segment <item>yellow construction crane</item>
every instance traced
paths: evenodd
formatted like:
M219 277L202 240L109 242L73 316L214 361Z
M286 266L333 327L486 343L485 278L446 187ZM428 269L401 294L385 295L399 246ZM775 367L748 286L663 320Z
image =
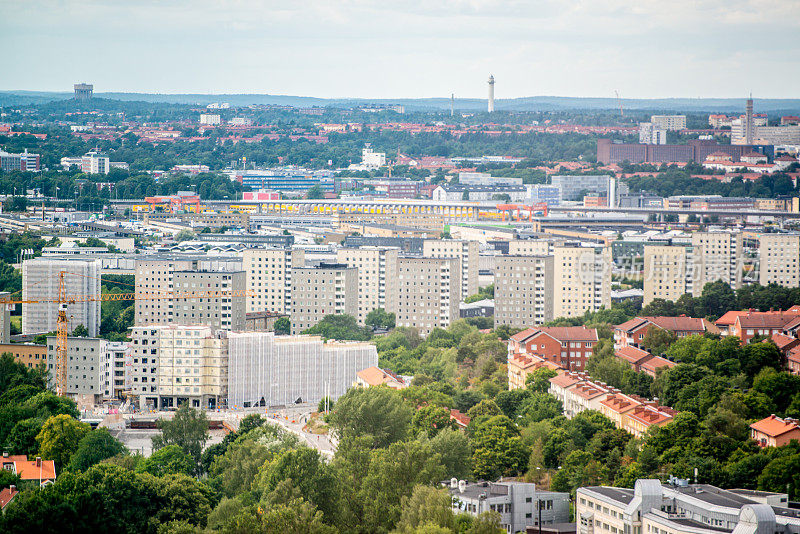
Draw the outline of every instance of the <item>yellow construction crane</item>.
M67 346L69 333L68 316L68 305L80 302L148 300L210 298L218 298L222 297L239 298L251 296L252 292L241 290L219 291L220 290L192 291L150 292L112 293L85 295L66 295L65 275L70 274L77 276L85 276L60 270L58 280L58 297L54 299L16 299L0 298L0 305L25 304L58 303L58 307L56 339L56 354L54 374L56 392L60 397L65 394L67 382ZM112 282L116 284L131 285L118 282Z

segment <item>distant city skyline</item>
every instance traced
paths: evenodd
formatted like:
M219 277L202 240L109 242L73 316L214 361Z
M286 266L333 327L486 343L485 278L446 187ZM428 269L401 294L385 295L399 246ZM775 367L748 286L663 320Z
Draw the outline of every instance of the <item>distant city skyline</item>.
M765 0L642 2L615 0L599 3L544 1L512 3L495 0L454 1L450 3L354 1L345 3L308 0L288 4L265 0L249 2L199 0L164 3L150 0L134 3L79 0L69 2L0 0L0 41L3 47L1 90L70 91L75 82L93 83L96 92L199 93L208 94L245 93L343 98L426 98L431 97L486 98L488 74L495 75L497 100L540 95L613 98L616 90L624 98L704 97L743 98L751 91L759 98L791 98L800 95L800 71L793 67L800 51L800 3Z

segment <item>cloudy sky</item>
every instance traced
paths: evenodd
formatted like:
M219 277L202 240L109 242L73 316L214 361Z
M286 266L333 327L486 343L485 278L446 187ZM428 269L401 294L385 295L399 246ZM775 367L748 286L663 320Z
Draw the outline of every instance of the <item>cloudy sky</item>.
M0 90L69 90L75 81L94 83L96 91L183 93L260 93L336 97L386 98L447 96L484 97L489 73L497 78L497 98L544 95L612 97L617 89L623 98L672 97L740 97L750 91L760 98L800 97L800 0L407 0L161 0L0 0Z

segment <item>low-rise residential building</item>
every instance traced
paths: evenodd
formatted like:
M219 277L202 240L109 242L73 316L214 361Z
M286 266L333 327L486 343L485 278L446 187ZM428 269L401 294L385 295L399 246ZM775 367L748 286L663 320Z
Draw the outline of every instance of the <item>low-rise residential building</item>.
M509 361L514 354L534 355L553 363L566 370L580 372L585 371L586 364L598 341L597 331L583 326L575 327L534 327L518 333L509 338L508 347Z
M783 419L772 414L768 417L754 423L750 425L751 433L751 439L757 442L760 447L780 447L789 444L791 440L796 440L800 441L800 425L796 419L787 417Z
M465 513L476 516L486 512L497 512L500 516L500 525L503 530L510 533L525 531L526 527L536 525L549 525L568 522L570 505L568 493L537 490L536 484L520 482L483 482L469 483L454 479L445 485L451 493L454 513Z
M47 346L30 343L5 343L0 345L0 354L10 353L17 362L21 363L30 369L38 367L40 365L47 365Z
M615 356L620 359L629 363L632 369L637 372L643 372L651 376L655 377L659 369L675 367L676 363L659 356L656 356L645 350L632 345L623 347L615 351Z
M54 460L44 460L38 456L33 460L29 460L26 455L8 455L5 451L0 459L0 469L6 470L20 477L21 481L38 481L41 487L55 482L56 478L56 472Z
M655 327L672 332L679 338L691 335L703 335L707 330L717 334L715 326L704 319L689 317L683 315L676 317L665 317L661 316L655 317L636 317L614 327L614 350L629 346L640 347L649 329Z
M405 378L389 370L383 369L376 366L372 366L357 372L356 377L355 386L364 388L380 386L385 386L391 389L403 389L411 385Z

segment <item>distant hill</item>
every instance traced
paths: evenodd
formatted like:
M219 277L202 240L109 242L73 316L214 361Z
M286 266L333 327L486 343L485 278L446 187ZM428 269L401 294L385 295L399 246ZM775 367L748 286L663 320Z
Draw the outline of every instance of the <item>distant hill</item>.
M231 106L262 105L284 105L298 107L326 107L345 108L361 104L402 104L410 111L449 110L450 98L388 99L332 99L286 95L252 94L169 94L147 93L94 93L97 97L123 101L135 101L199 105L204 106L214 102L229 102ZM664 99L622 99L623 109L671 112L744 112L744 98L720 98L668 98ZM496 109L512 111L599 110L617 109L620 103L614 98L535 96L510 99L500 99L496 101ZM34 105L56 100L70 99L72 92L0 91L0 106L15 106ZM754 106L757 112L800 114L800 99L755 99ZM481 111L486 109L486 99L462 99L455 99L455 108L461 111Z

